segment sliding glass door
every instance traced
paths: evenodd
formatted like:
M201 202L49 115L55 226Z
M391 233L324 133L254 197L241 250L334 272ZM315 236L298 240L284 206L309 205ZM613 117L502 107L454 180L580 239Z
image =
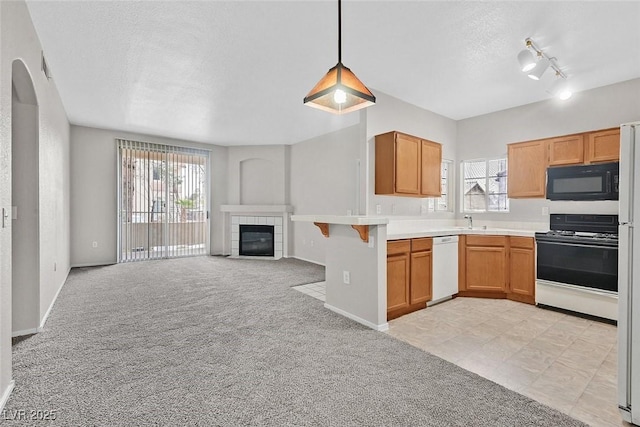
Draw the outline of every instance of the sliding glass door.
M118 235L119 245L119 262L124 262L151 259L201 255L208 253L209 239L208 211L209 151L189 148L118 139L118 143L120 155L118 169L119 183L118 187L119 223Z

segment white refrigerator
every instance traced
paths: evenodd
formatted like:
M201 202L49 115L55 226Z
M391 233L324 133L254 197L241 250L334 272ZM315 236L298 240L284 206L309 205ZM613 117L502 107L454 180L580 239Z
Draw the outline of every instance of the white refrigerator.
M623 419L631 423L640 425L640 122L621 125L619 184L619 253L618 286L618 403Z

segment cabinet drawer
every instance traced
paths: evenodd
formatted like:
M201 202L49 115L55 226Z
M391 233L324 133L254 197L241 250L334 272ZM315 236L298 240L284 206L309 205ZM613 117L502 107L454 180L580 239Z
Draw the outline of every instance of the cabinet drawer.
M393 241L387 241L387 255L391 255L407 253L411 252L411 240L395 240Z
M476 235L466 235L466 246L505 246L507 237L505 236L498 236Z
M535 248L534 247L534 239L530 237L511 236L510 239L510 246L514 248L531 249Z
M433 240L432 238L418 238L416 239L411 239L411 250L412 252L432 250Z

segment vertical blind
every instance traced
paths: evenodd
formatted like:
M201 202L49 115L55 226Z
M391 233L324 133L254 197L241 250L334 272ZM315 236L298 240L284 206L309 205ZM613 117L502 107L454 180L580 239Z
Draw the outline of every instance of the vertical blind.
M208 179L209 151L205 150L135 141L117 139L120 154L118 169L119 183L118 187L119 225L118 229L119 251L118 262L125 262L152 259L200 255L208 253Z

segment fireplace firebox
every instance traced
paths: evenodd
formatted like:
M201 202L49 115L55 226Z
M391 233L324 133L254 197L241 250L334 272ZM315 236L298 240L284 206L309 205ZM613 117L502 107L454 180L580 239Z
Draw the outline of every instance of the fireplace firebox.
M274 225L246 225L240 224L239 227L239 256L274 256Z

